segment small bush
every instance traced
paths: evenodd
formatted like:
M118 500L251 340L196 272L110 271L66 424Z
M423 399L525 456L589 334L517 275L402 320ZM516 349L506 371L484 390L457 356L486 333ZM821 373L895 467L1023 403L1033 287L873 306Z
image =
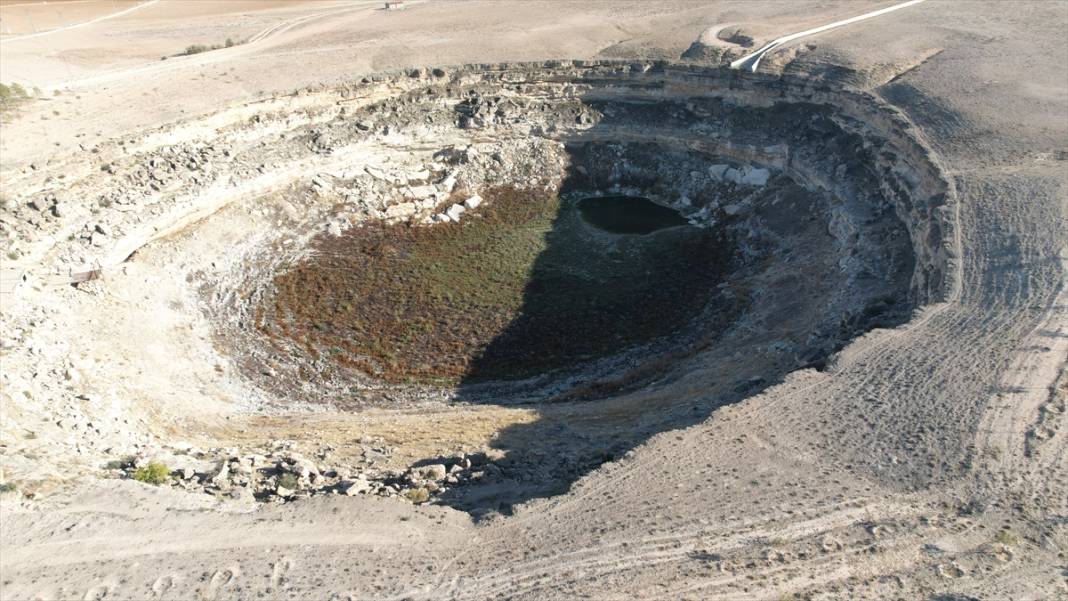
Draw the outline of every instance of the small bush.
M168 479L171 471L163 464L158 462L149 462L148 464L136 470L132 478L138 481L149 484L158 485L165 483Z
M0 112L1 112L18 104L29 99L29 95L23 87L17 83L12 83L8 85L0 83Z
M0 483L0 494L12 492L16 492L17 488L15 484L10 482L6 482L4 483Z
M419 488L409 489L404 493L407 499L413 503L423 503L429 500L429 490L423 486Z
M186 47L184 51L178 56L192 55L210 51L212 48L206 45L197 44L193 44Z
M297 477L293 474L289 473L285 473L278 478L277 487L284 488L295 491L299 488L299 482Z

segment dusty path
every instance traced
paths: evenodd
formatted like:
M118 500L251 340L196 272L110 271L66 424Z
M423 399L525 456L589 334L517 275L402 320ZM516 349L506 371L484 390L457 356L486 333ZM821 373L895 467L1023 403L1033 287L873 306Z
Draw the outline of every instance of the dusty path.
M792 41L869 19L924 2L926 0L908 0L908 1L885 8L796 33L776 38L754 52L731 62L730 67L736 69L744 69L752 72L756 72L763 57L777 48Z
M176 70L203 69L225 65L230 62L254 55L262 51L266 47L282 45L288 42L284 34L309 23L355 11L377 10L380 2L368 0L361 2L349 2L338 8L295 17L269 26L249 38L246 42L230 48L223 48L190 56L173 57L165 61L154 61L143 65L111 71L84 78L80 78L53 83L44 89L49 93L57 90L72 91L115 84L135 78L147 77L162 78Z
M159 2L161 0L148 0L129 8L81 22L31 34L11 36L0 39L0 44L8 44L25 40L42 37L73 30L85 27L111 19L125 15L146 8ZM6 5L7 9L20 5Z

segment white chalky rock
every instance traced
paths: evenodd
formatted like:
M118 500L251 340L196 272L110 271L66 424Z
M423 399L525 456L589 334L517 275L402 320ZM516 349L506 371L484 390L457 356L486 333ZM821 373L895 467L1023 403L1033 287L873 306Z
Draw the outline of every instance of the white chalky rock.
M456 174L450 173L447 177L440 182L440 186L447 192L451 192L455 187L457 179Z
M421 186L417 186L411 187L402 192L402 193L406 198L417 199L432 197L437 193L437 188L432 185L423 185Z
M770 173L767 169L757 168L747 168L740 181L744 184L756 186L764 186L769 179Z
M477 208L481 204L483 200L480 196L476 194L463 202L464 207L469 210Z
M729 169L729 166L725 164L716 164L708 166L708 169L710 176L717 180L723 180L725 172Z
M466 210L464 206L460 204L454 204L446 211L447 215L453 220L458 222L463 214Z
M387 207L386 212L387 217L396 218L406 217L411 215L416 212L417 208L416 204L411 202L406 202L393 205Z
M421 183L426 181L430 176L430 172L426 170L415 172L407 175L407 181L409 185L413 185Z

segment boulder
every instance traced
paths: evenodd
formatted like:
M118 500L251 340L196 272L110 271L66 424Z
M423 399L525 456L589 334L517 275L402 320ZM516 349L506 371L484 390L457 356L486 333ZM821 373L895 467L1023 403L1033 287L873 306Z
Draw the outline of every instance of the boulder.
M483 200L480 196L476 194L465 200L463 203L464 208L468 210L474 209L478 207L483 201Z
M218 487L223 488L230 486L230 473L229 464L226 462L222 462L215 474L211 476L210 483Z
M762 186L766 184L770 176L769 170L761 168L747 168L740 180L741 183L754 186Z
M345 480L340 483L338 489L343 494L349 496L354 496L360 494L365 494L370 492L372 487L371 483L363 477L358 477L357 479Z
M729 168L729 165L723 164L713 164L715 165L710 165L708 169L710 176L717 180L723 180L726 172Z
M465 206L458 204L453 204L445 213L454 221L458 222L466 210Z

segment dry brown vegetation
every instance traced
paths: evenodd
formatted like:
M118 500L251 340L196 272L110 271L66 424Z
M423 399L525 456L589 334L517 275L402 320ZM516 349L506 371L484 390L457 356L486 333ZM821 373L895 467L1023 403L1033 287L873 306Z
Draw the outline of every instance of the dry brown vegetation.
M259 315L258 326L269 335L291 339L313 357L328 356L341 365L356 368L390 381L449 381L515 378L564 367L673 332L702 309L727 262L724 243L717 234L691 227L669 229L647 236L609 236L594 233L555 194L523 192L503 186L486 192L487 203L462 223L419 227L404 225L372 225L351 230L341 237L319 239L312 258L276 278L276 296Z

